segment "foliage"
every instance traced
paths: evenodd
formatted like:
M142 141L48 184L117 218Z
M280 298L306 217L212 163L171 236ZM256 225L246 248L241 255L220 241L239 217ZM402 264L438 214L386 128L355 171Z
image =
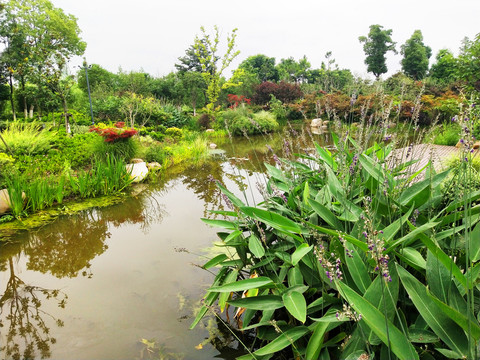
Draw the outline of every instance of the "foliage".
M316 154L295 160L276 158L276 166L267 164L268 181L263 188L264 201L253 207L246 204L222 185L217 183L229 209L214 213L225 215L225 219L202 219L205 223L220 228L218 246L225 247L226 251L205 263L203 269L219 267L212 285L207 291L203 305L192 324L192 329L218 300L218 312L228 311L235 314L236 326L243 331L252 331L257 340L246 349L250 353L238 359L242 360L265 357L304 358L308 359L329 358L341 359L376 358L420 359L478 358L477 341L480 337L479 309L473 304L480 294L476 286L479 275L475 264L480 259L478 241L480 226L478 211L479 191L465 191L446 202L440 184L448 181L449 171L436 173L432 166L427 166L423 176L408 169L412 162L402 163L395 159L392 146L374 145L364 150L352 138L334 136L335 153L316 145ZM474 108L470 107L458 116L462 127L478 119ZM462 164L471 162L470 147L466 147ZM464 168L458 172L460 180L469 173Z
M98 134L103 137L105 142L110 143L121 141L128 139L132 137L138 133L138 131L132 128L124 128L125 122L117 122L114 127L109 127L91 126L90 131Z
M255 90L255 93L252 99L255 104L263 105L268 103L271 99L272 95L283 103L287 103L292 102L304 96L298 84L290 84L286 82L282 81L278 83L268 82L264 82L258 85Z
M379 25L371 25L369 33L367 37L363 36L359 37L359 41L364 44L363 49L366 56L365 63L367 66L367 71L373 73L378 80L380 75L387 72L386 59L385 55L388 51L392 51L396 53L395 44L391 38L392 30L383 30L383 26Z
M278 128L278 124L273 114L266 111L262 111L253 114L243 107L238 108L225 111L222 115L225 127L229 132L235 135L241 135L264 134L273 131Z
M472 89L480 92L480 33L478 33L473 40L466 38L463 41L462 47L460 53L458 57L458 69L457 76L461 79L466 82L467 86Z
M48 128L44 128L44 125L36 122L29 123L17 122L19 121L9 123L7 129L2 132L2 136L9 148L14 154L21 155L26 155L45 154L51 147L53 142L57 135L56 131L54 131ZM0 141L0 150L4 152L8 151L5 147L4 143Z
M308 77L309 70L311 65L304 54L303 58L299 59L298 62L292 57L285 59L281 59L279 63L276 67L278 71L280 79L287 82L301 83L307 81Z
M401 47L401 54L404 56L401 62L404 73L416 80L422 79L426 76L428 69L428 63L431 56L431 48L423 44L423 36L420 30L415 30L412 36Z
M258 54L249 57L240 63L239 68L243 69L247 72L254 74L259 82L271 81L275 82L279 80L279 75L278 70L275 66L275 58L271 58L266 56L262 54Z
M216 55L218 49L219 39L219 33L217 25L214 27L215 35L213 41L206 32L203 26L201 28L203 38L196 37L194 47L196 55L200 62L202 70L202 75L207 86L206 94L209 102L206 107L208 111L213 111L221 90L221 77L224 71L239 54L239 51L234 51L237 28L233 30L231 35L227 35L227 49L225 53L221 58ZM218 60L220 60L220 64L218 64Z
M442 145L455 146L460 139L460 126L457 124L451 124L443 123L434 133L433 143L438 145Z
M244 104L248 105L251 103L251 99L247 98L246 97L242 95L228 94L228 102L232 105L229 107L234 108L238 107L240 104Z
M429 72L429 76L445 84L448 84L454 81L456 72L457 65L457 61L451 51L447 49L440 49L436 56L436 63L432 64Z

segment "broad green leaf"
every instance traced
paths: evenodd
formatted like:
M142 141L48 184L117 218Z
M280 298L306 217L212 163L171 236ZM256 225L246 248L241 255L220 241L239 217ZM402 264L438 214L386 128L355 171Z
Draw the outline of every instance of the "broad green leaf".
M436 348L434 349L446 357L444 358L451 359L467 359L464 356L453 351L447 349L437 348Z
M356 238L343 232L326 228L315 225L311 223L307 222L306 225L315 229L322 233L334 236L335 237L341 237L345 240L360 248L363 252L367 252L368 250L368 244L363 241L359 240Z
M288 283L289 287L292 287L296 285L303 285L303 277L300 270L297 266L296 266L289 269L288 274Z
M450 275L450 271L441 264L437 257L429 250L427 250L426 273L426 282L428 286L431 291L437 298L446 303L448 298L449 287L453 285L452 279Z
M291 261L294 266L307 254L313 249L313 244L312 246L308 246L308 244L304 243L297 247L297 248L291 256Z
M409 263L409 265L425 270L426 268L426 262L422 255L416 250L410 247L406 247L402 249L399 249L399 254L402 258L405 261Z
M316 143L315 142L315 146L319 155L319 158L322 160L330 167L335 171L337 170L337 164L332 156L332 154L328 149L320 147L321 146Z
M257 288L261 288L261 287L273 284L273 282L270 278L261 276L261 277L245 279L246 280L240 280L234 283L217 286L213 286L207 291L212 292L231 292L242 291Z
M235 230L227 236L224 240L225 243L228 244L232 244L235 239L242 234L242 231L238 230Z
M378 235L382 237L386 243L390 242L406 222L410 216L414 209L413 205L404 215L383 229L383 234Z
M265 163L265 166L269 175L275 179L280 181L286 184L289 184L290 182L285 176L284 172L281 170L267 163Z
M204 270L205 269L208 269L213 267L217 265L228 258L227 255L223 254L220 254L216 256L203 265Z
M258 356L262 356L266 355L273 354L282 350L288 346L293 345L294 342L309 332L308 328L304 326L299 326L292 328L283 332L276 338L268 344L254 352L253 354Z
M232 193L222 185L221 184L217 182L217 186L221 191L224 195L225 194L234 205L239 208L243 206L245 206L245 204Z
M285 306L288 312L295 318L305 324L306 318L306 301L303 295L300 292L294 291L283 294L282 299Z
M225 220L221 220L211 219L202 218L201 220L205 223L209 225L214 227L218 227L227 229L232 230L238 230L238 225L233 222Z
M418 207L422 205L426 201L430 195L430 189L437 186L445 179L449 172L448 170L441 173L437 174L431 179L426 179L415 183L410 186L406 187L404 191L400 195L398 199L398 203L405 206L415 203L415 206Z
M439 341L439 338L433 332L423 329L410 328L408 331L409 338L411 342L418 343L435 343Z
M327 208L318 202L310 198L309 203L311 207L317 215L329 225L333 228L337 230L344 230L344 226L342 222L338 220L336 216Z
M468 356L469 348L468 341L462 329L456 323L443 313L443 312L427 293L427 288L406 270L397 264L397 270L403 285L413 303L420 314L427 324L442 341L449 346L451 350L460 355Z
M238 274L238 270L234 269L229 272L226 276L224 282L223 280L223 285L229 284L235 282L237 278ZM221 312L223 312L227 301L230 296L230 292L224 292L220 294L218 302Z
M427 289L427 293L430 297L438 306L443 312L446 315L461 327L466 333L470 333L473 338L478 341L480 338L480 326L479 324L472 315L470 320L465 314L458 311L446 304L440 300L430 292Z
M410 360L419 359L418 354L407 338L390 320L386 319L382 313L374 306L363 298L353 290L345 284L341 282L337 282L337 286L341 289L340 293L345 299L358 313L362 315L362 319L370 328L385 344L389 345L394 354L401 360ZM387 331L389 336L387 338Z
M261 242L256 235L251 235L249 238L248 243L248 247L251 253L258 258L262 258L265 254L265 250Z
M354 204L354 203L347 199L344 188L330 167L326 166L327 178L328 182L327 184L332 194L341 204L345 213L344 215L348 221L356 222L359 218L363 211L360 207Z
M419 236L420 239L432 253L446 268L450 270L457 280L466 288L471 288L473 284L468 284L467 279L463 273L448 255L435 243L429 237L424 234L420 233ZM412 228L414 226L409 223Z
M329 325L329 322L319 322L315 328L315 329L309 340L306 351L306 359L318 359L319 356L322 349L323 342L325 333Z
M355 283L355 284L363 295L372 282L369 275L367 268L363 260L359 251L355 246L348 242L345 242L345 261L349 272Z
M302 228L295 222L283 216L273 212L265 210L252 207L242 207L241 211L247 215L258 220L259 220L272 227L279 230L300 234L302 232Z
M380 183L383 183L386 175L384 174L382 166L378 163L375 164L374 160L366 155L367 154L362 153L359 157L359 160L363 168L364 169L376 180Z
M308 206L309 204L310 191L309 188L308 181L306 181L304 187L303 197L303 201L304 205Z
M238 308L243 308L257 310L275 310L284 306L281 296L271 295L260 295L260 296L240 298L233 300L228 301L229 304Z
M428 230L438 225L439 222L437 222L429 221L428 223L424 224L417 228L413 227L413 230L401 238L389 243L387 243L387 248L386 252L388 253L394 250L396 250L396 247L400 246L404 247L409 244L409 241L413 239L414 240L422 235L424 235L423 233Z
M473 230L468 234L469 246L469 257L472 262L476 262L476 261L480 260L480 223L477 223L477 224Z

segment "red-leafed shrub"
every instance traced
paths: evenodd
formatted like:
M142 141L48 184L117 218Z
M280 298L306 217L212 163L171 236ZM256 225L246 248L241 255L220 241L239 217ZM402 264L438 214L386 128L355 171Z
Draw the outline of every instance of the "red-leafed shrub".
M235 108L239 106L237 105L244 104L250 105L251 101L252 100L242 95L228 94L227 97L228 97L228 101L231 105L230 104L230 108Z
M124 122L119 122L115 124L115 127L106 128L102 128L94 126L90 127L90 132L95 132L104 138L105 142L113 142L117 141L121 139L127 139L132 137L137 134L137 130L130 128L125 128L117 126Z
M255 104L264 105L268 103L271 99L271 95L275 95L273 96L284 103L289 103L294 101L303 97L303 93L298 84L291 84L283 81L278 83L270 82L264 82L258 85L255 90L255 93L252 99Z

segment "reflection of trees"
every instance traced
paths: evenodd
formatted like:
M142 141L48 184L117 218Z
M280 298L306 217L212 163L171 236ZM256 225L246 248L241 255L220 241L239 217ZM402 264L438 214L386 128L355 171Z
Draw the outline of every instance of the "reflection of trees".
M24 249L25 253L29 258L27 265L29 269L43 273L49 272L53 275L59 278L66 277L75 277L84 268L84 275L89 275L90 261L97 256L103 253L107 248L104 240L111 235L108 231L108 223L99 216L96 210L90 209L71 216L63 217L54 223L35 232L30 232Z
M38 351L42 359L46 358L50 356L50 344L54 344L56 340L50 336L50 331L43 317L48 317L56 321L58 326L64 326L62 321L41 310L42 300L55 299L59 301L59 306L63 308L66 302L66 295L57 290L50 290L34 286L26 285L19 277L15 275L13 263L13 257L8 257L8 266L10 273L6 286L4 294L0 297L0 327L7 330L6 335L3 339L0 345L0 351L6 358L19 359L23 357L25 359L33 359Z

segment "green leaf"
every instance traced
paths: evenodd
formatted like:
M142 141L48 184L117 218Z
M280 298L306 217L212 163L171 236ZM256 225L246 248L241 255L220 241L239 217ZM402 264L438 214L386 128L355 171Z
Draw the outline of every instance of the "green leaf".
M297 247L297 248L291 256L291 261L294 266L307 254L313 249L313 244L312 246L308 246L308 244L304 243Z
M423 329L410 328L408 331L409 338L411 342L418 343L435 343L439 341L439 338L435 334L430 331Z
M478 322L476 322L472 315L470 319L462 313L458 311L446 304L440 300L430 292L427 289L427 293L430 297L438 306L443 312L446 315L461 327L466 333L470 333L473 338L478 341L480 338L480 327Z
M289 269L288 274L288 283L289 287L292 287L298 285L303 285L304 281L303 282L303 277L300 269L296 266Z
M462 329L452 320L446 316L443 312L427 293L427 288L405 269L397 264L397 270L403 285L414 305L422 317L428 325L440 339L452 349L455 353L467 356L469 349L468 341Z
M211 226L215 227L219 227L231 230L238 230L238 225L233 222L225 220L221 220L211 219L202 218L201 220L205 223Z
M248 247L251 253L258 258L262 258L265 254L265 250L261 242L256 235L251 235L249 238Z
M413 227L413 230L401 238L389 243L387 243L387 248L386 252L388 253L396 249L396 247L400 246L400 245L404 246L409 244L409 241L413 239L414 240L422 235L424 235L423 233L428 230L438 225L439 222L437 222L429 221L428 223L424 224L417 228Z
M433 179L428 178L419 182L417 182L408 187L399 195L398 201L400 204L405 206L415 204L416 208L420 206L429 198L430 194L430 189L434 188L440 184L444 180L448 174L450 170L448 170L433 176Z
M257 310L275 310L284 306L281 296L271 295L262 295L259 296L240 298L233 300L228 301L229 304L238 308L243 308Z
M232 241L234 240L242 234L243 232L239 230L235 230L227 236L224 240L225 243L227 244L231 244L235 243Z
M312 335L309 340L306 351L306 359L318 359L322 348L325 333L329 325L329 322L319 322L316 326L314 331Z
M348 268L350 274L354 280L355 284L363 295L372 282L369 275L367 268L363 260L359 251L355 246L348 242L345 242L345 251L346 249L345 261ZM351 256L347 255L347 249L349 252Z
M239 208L243 206L245 206L245 204L232 193L222 185L221 184L217 182L217 186L221 191L221 192L225 194L234 205Z
M253 354L259 356L273 354L282 350L288 346L293 345L294 342L299 339L307 333L310 332L308 328L304 326L298 326L285 331L272 341L270 343L254 352Z
M345 284L341 282L337 282L337 286L341 289L340 293L345 299L358 313L362 315L362 319L379 338L386 344L390 346L390 348L397 357L402 360L410 360L419 359L418 355L406 336L389 320L385 318L383 314L374 306L359 295L353 290ZM389 336L387 338L387 331Z
M229 284L235 282L237 278L238 274L238 270L234 269L236 270L231 270L226 276L224 282L223 280L223 285ZM230 296L230 292L225 292L220 294L218 302L222 313L224 311L225 307L227 301Z
M426 262L422 255L416 250L410 247L406 247L402 249L399 249L399 253L403 260L409 263L409 265L425 270L426 268Z
M332 154L328 149L320 147L321 146L316 143L315 142L315 146L319 155L319 158L322 160L330 167L335 171L337 170L337 164L332 156Z
M230 292L243 291L256 288L260 288L269 285L273 284L273 282L270 278L266 277L259 277L255 278L251 278L243 280L238 281L234 283L217 286L213 286L207 291L214 292Z
M204 270L205 269L208 269L213 267L217 265L228 258L227 255L223 254L220 254L216 256L203 265Z
M310 193L309 188L308 181L306 181L304 187L303 197L303 201L304 205L308 206L309 205L309 201Z
M272 227L279 230L298 234L302 232L302 228L295 222L283 216L273 212L265 210L252 207L240 207L241 211L247 215L255 219L259 220Z
M303 323L306 321L306 301L303 295L296 291L291 291L283 294L282 299L285 306L288 312L295 318Z
M311 207L317 215L329 225L333 228L337 230L344 230L344 226L342 222L338 220L336 216L327 208L318 202L310 198L309 203Z
M473 262L480 260L480 223L478 223L475 227L468 235L469 256L470 260Z

